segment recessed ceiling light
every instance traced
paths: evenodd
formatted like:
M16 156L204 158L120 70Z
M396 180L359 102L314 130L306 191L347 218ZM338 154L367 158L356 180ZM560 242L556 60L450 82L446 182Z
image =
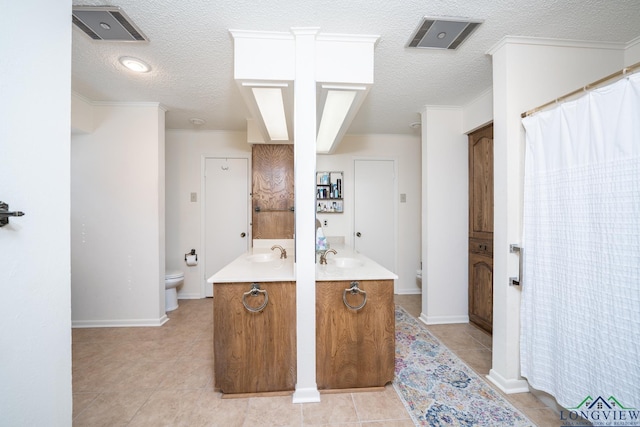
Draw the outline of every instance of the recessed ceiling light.
M206 121L200 118L192 118L188 120L195 126L200 126L204 124L205 122Z
M415 129L421 128L421 122L413 122L409 124L409 126L410 128Z
M131 57L125 57L127 56L119 58L120 63L129 69L135 72L141 73L145 73L151 71L151 67L143 61L137 58Z
M106 30L110 30L111 28L111 27L108 23L104 22L100 22L100 27Z

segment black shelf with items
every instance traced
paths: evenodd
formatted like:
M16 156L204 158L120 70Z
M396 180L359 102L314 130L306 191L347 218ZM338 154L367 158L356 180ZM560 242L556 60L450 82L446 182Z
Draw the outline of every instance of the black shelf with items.
M320 171L316 173L316 209L317 213L343 213L344 204L343 203L343 171Z

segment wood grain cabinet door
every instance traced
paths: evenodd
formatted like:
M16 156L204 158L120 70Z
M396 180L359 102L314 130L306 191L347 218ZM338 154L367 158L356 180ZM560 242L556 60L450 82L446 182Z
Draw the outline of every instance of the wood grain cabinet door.
M493 310L493 263L492 258L488 256L471 253L469 256L469 320L489 332L492 332Z
M393 299L393 280L359 281L359 288L367 293L367 304L360 310L349 309L343 302L344 289L350 289L351 281L318 282L316 288L316 342L317 384L319 389L340 389L374 387L381 387L394 379L395 346L395 309ZM360 296L347 294L347 302L352 306L358 306L362 300Z
M252 150L252 231L254 239L292 239L294 232L294 175L294 158L293 145L255 144Z
M469 279L468 300L469 320L488 332L492 332L493 310L493 232L494 208L493 149L493 128L491 124L469 135Z
M252 283L223 283L214 285L214 372L216 388L226 394L253 393L294 390L296 381L296 297L295 282L264 282L259 284L261 289L267 292L269 301L262 311L252 312L246 309L243 303L243 294L252 289ZM249 308L257 308L265 301L262 295L250 296L244 299Z

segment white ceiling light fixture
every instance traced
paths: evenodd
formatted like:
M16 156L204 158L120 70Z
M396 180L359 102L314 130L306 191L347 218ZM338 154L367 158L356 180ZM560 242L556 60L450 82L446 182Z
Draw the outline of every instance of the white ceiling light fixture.
M316 142L316 151L319 153L330 153L344 135L364 98L366 96L368 88L365 86L356 86L322 85L323 91L326 91L326 97L319 126Z
M406 46L412 48L439 49L457 49L477 28L483 21L481 20L470 20L465 18L431 17L425 16L421 20L416 28L413 32Z
M134 57L123 56L119 58L119 62L124 66L130 70L139 73L146 73L151 71L151 66L139 59Z
M268 134L272 141L288 141L289 137L285 111L282 90L283 87L289 86L286 84L267 87L256 86L251 87L258 109L261 115Z

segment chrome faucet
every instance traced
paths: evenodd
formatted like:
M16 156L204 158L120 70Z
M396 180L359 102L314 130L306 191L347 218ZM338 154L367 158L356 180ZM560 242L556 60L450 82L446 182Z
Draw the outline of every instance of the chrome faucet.
M322 253L320 257L320 265L325 264L326 266L327 262L326 255L329 253L337 254L336 250L334 249L328 249L328 250Z
M271 247L271 250L278 249L281 251L280 254L280 259L285 259L287 258L287 254L285 249L281 246L279 245L275 245Z

